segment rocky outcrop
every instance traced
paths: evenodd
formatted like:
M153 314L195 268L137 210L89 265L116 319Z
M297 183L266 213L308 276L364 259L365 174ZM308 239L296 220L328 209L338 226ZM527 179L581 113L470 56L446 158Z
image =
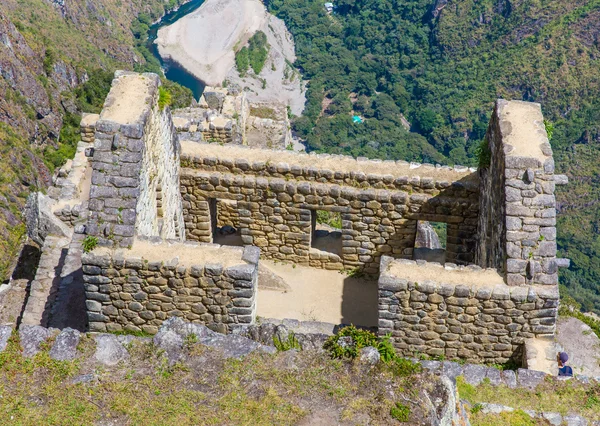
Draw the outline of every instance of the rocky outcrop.
M428 222L424 221L419 221L417 224L417 232L415 242L415 248L436 249L443 249L438 236L432 225Z

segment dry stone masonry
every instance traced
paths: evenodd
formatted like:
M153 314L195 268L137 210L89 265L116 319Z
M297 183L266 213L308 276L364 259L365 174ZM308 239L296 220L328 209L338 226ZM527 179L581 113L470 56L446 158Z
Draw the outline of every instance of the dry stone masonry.
M243 147L204 145L183 141L181 182L187 239L212 243L215 231L214 223L219 221L219 211L211 208L211 203L224 200L237 203L240 233L244 244L260 247L264 257L331 269L361 269L368 273L378 273L380 256L387 254L399 257L412 258L418 220L428 220L448 223L447 259L459 263L472 263L475 249L479 202L477 176L470 169L392 162L385 162L326 155L299 154L287 151L254 150ZM316 212L320 210L340 213L342 220L341 252L336 253L325 252L312 247Z
M257 148L244 146L250 109L242 94L209 89L198 108L177 111L173 119L168 107L161 109L158 104L160 80L156 75L117 72L100 116L87 115L82 122L82 138L94 145L80 144L76 160L57 182L78 189L70 196L59 186L52 191L64 195L51 213L40 213L35 237L42 242L52 229L71 235L62 226L76 227L67 255L71 266L61 276L57 300L77 301L68 294L83 280L90 331L129 331L155 333L169 317L178 317L223 332L250 333L256 317L259 257L332 270L352 270L379 277L378 334L390 334L397 349L408 357L419 354L493 363L521 360L527 339L546 338L554 334L559 300L557 267L568 266L568 259L556 259L556 232L555 185L567 183L566 177L554 174L554 164L539 104L498 100L488 130L479 169L390 161ZM206 135L200 135L213 114L231 121L231 129L206 128L219 133L220 143L206 143ZM56 312L55 323L65 323L67 316L46 303L35 302L27 323L38 324L41 316ZM433 229L422 222L441 222L446 232L445 246L421 243L438 239ZM338 217L339 229L327 228L316 219L323 216ZM96 238L100 246L81 257L82 242ZM77 204L76 214L63 214L63 206ZM193 117L201 109L203 124ZM57 293L44 287L42 294Z
M157 240L153 245L151 241L135 243L133 250L120 250L115 252L98 250L82 257L90 331L122 331L156 333L163 321L170 317L181 317L188 321L202 323L217 331L225 333L232 324L249 324L255 321L259 250L251 247L245 249L186 243L167 244Z
M183 238L182 231L183 220L178 195L178 142L168 109L161 110L158 105L158 89L160 81L157 75L117 72L103 109L97 122L92 164L93 170L89 206L90 212L87 233L97 237L101 245L125 247L132 245L136 229L143 236L161 236L165 238ZM160 211L157 204L158 192L162 199Z
M556 258L556 204L554 194L555 183L566 181L562 176L555 179L552 152L543 124L541 109L538 104L501 100L497 102L487 135L479 172L480 190L479 221L475 265L459 270L455 265L415 264L389 259L383 259L379 285L379 334L390 333L397 348L406 354L424 353L436 356L459 357L478 362L502 362L519 359L525 339L552 336L555 331L559 298L557 269L569 261Z

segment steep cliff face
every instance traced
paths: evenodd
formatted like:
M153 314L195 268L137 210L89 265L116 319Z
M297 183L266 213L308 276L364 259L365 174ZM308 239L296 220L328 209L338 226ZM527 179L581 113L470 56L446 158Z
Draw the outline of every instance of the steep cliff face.
M142 12L152 17L159 17L166 8L172 8L184 0L42 0L1 0L0 5L0 283L4 278L23 231L21 211L30 188L43 188L49 184L51 175L43 160L43 150L58 145L65 114L79 114L75 101L74 90L88 79L89 72L96 69L113 70L117 68L131 69L144 63L144 58L134 49L134 37L130 29L132 22Z

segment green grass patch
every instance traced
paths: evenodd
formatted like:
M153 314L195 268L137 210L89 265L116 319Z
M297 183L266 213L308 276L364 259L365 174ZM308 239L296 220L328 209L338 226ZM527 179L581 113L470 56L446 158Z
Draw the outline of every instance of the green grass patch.
M511 389L505 386L495 386L489 383L483 383L477 386L473 386L465 382L464 377L460 376L457 379L457 387L460 398L469 402L473 406L482 403L493 403L507 406L522 410L533 410L537 412L558 412L563 416L573 412L581 415L590 420L600 420L600 385L596 383L587 385L577 381L571 380L567 381L551 380L543 381L535 390L530 390L521 388ZM482 425L487 423L478 422L480 423L472 423Z
M260 118L276 120L277 118L275 110L271 108L263 106L258 107L256 106L251 106L250 109L250 115Z

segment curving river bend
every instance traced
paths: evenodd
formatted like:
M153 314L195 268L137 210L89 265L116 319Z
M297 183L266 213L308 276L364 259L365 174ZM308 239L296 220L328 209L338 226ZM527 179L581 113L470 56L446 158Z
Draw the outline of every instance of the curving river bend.
M204 90L205 86L203 82L199 80L176 63L171 61L164 60L159 54L157 46L153 41L156 39L158 30L164 26L171 25L179 19L196 10L203 4L205 0L192 0L179 7L177 10L168 13L159 21L151 26L148 34L147 47L160 62L167 78L191 89L196 100L201 96Z

